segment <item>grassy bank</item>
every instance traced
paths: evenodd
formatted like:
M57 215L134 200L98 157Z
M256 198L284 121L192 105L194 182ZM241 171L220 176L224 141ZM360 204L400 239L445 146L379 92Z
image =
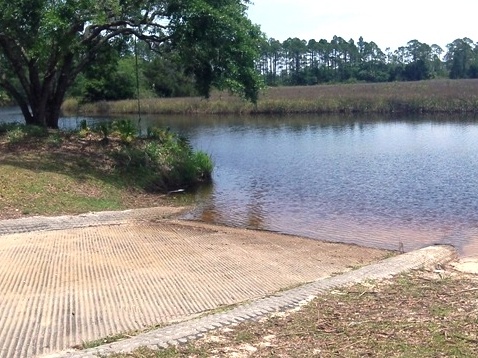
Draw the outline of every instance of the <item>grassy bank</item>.
M86 127L77 132L46 131L37 127L6 125L0 127L0 218L10 218L37 214L46 215L71 214L91 211L112 210L173 204L171 197L164 194L169 190L190 187L210 180L212 164L206 153L192 151L186 142L169 132L160 130L152 131L147 138L138 138L132 134L133 128L124 123L121 130L105 127L94 130Z
M112 355L116 358L228 357L417 357L473 357L478 355L478 303L476 299L478 278L473 276L421 271L399 276L388 282L370 282L341 289L320 296L298 311L276 316L270 319L255 323L244 323L232 328L212 332L204 338L184 346L156 351L145 348L138 349L134 353Z
M141 99L141 109L144 114L281 114L304 113L474 113L478 111L478 80L435 80L412 82L374 83L326 85L300 87L282 87L268 88L263 91L256 106L240 99L223 93L213 93L210 99L194 98ZM63 108L66 113L75 114L125 114L137 112L137 101L130 100L79 105L77 101L71 99L66 101Z

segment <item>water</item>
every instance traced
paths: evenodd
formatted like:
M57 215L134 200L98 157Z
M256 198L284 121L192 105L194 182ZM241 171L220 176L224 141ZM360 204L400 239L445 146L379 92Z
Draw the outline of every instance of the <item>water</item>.
M478 253L478 125L473 121L442 120L409 118L380 120L305 116L299 117L252 118L166 119L159 122L188 136L195 147L211 154L215 164L214 185L197 194L199 205L187 218L236 226L268 230L320 239L393 249L403 248L409 250L435 243L451 243L458 246L464 256Z
M211 154L215 164L213 185L196 193L197 207L185 216L189 219L249 228L268 230L326 240L392 249L403 248L409 250L436 243L450 243L457 246L463 256L478 255L478 124L473 119L439 118L378 118L298 116L290 117L217 117L146 117L142 119L143 130L150 125L167 126L189 138L193 146ZM64 119L61 126L68 127L78 119Z
M94 118L85 116L71 116L69 117L64 117L60 118L59 123L59 128L63 130L75 130L79 128L82 121L86 121L90 126L103 121L111 121L111 117L101 117L99 116ZM0 124L5 123L14 123L25 124L25 120L19 107L0 107Z

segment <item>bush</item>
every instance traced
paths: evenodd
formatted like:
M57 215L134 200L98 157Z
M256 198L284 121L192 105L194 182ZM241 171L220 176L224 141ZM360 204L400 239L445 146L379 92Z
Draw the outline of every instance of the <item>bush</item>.
M3 123L1 124L0 125L0 135L5 134L9 131L15 129L20 126L19 124L15 123Z
M117 166L126 172L133 171L141 171L142 177L146 180L144 185L148 190L165 192L177 189L186 189L211 180L211 175L213 168L213 164L211 159L206 153L199 151L194 151L187 140L171 133L170 131L164 132L156 129L153 133L160 134L168 133L168 136L162 135L156 138L147 138L141 141L139 145L124 146L115 155Z
M61 147L63 140L62 136L57 132L56 132L49 135L47 141L48 145L52 146L53 147Z
M5 134L7 139L8 143L12 144L21 142L29 138L43 138L48 136L48 131L43 127L31 125L13 124L5 124L0 127L0 134Z
M112 126L113 128L117 133L122 141L126 143L131 143L138 135L138 129L136 125L130 120L122 119L123 120L118 120L113 122Z
M94 126L93 130L101 135L103 140L107 140L112 131L112 126L111 122L100 122Z
M83 139L86 134L88 141L95 141L101 138L100 143L105 146L101 148L96 145L95 150L102 151L101 155L106 155L109 169L113 166L136 186L152 191L165 192L177 189L187 189L211 180L213 165L211 158L204 152L194 151L186 138L177 135L167 130L153 128L149 130L148 138L138 138L136 126L130 121L118 121L114 126L120 139L110 132L113 125L108 122L100 123L96 128L96 134L89 129L86 122L82 122L76 136ZM28 126L16 124L5 124L0 126L0 134L10 144L17 144L22 145L34 137L42 137L50 147L61 148L65 137L71 139L72 134L63 136L60 132L49 132L41 127ZM107 139L107 135L111 135L112 140ZM82 143L86 141L82 139Z
M27 136L29 137L44 138L49 136L48 131L45 127L34 125L27 125L22 127Z
M20 142L24 140L26 136L26 134L24 130L19 126L18 126L11 129L6 132L6 136L8 143L12 144Z
M151 139L155 139L161 142L161 143L166 142L169 140L171 140L174 135L174 134L169 131L169 128L166 129L154 127L153 128L149 127L147 129L147 138Z

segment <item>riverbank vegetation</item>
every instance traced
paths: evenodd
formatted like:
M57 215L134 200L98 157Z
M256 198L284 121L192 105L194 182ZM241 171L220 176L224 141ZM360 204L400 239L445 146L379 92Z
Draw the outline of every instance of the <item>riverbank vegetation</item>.
M136 128L130 121L118 121L112 124L104 123L89 129L84 122L80 131L68 132L47 130L42 127L14 125L0 125L0 184L1 190L0 210L2 218L36 214L47 215L80 213L90 211L110 210L163 205L169 202L164 194L176 189L188 189L200 184L210 182L213 165L211 159L206 153L193 150L186 140L166 130L150 129L145 137L138 137Z
M255 105L240 98L223 92L213 92L208 100L198 97L164 98L155 98L141 99L140 104L141 112L145 114L281 114L304 113L378 113L382 114L395 113L476 113L478 109L478 79L466 79L458 80L442 79L436 80L405 82L339 84L312 86L290 86L270 87L262 91ZM138 113L138 100L104 101L81 104L75 99L65 101L63 108L64 112L70 114L127 114Z

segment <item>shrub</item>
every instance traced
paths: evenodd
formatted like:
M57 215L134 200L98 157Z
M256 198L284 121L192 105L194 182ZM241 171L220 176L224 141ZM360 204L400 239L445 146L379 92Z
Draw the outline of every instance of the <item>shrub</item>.
M111 122L100 122L94 126L94 131L98 133L102 136L103 140L107 140L112 131L112 126Z
M148 127L147 130L147 138L151 139L155 139L162 143L172 139L174 135L174 134L170 132L169 128L165 129L156 127L150 128L152 127Z
M201 179L206 181L210 181L211 179L211 175L214 167L213 162L210 156L206 153L202 151L198 151L193 154L193 156L192 161L195 163L196 167L196 175Z
M12 144L21 142L28 138L40 138L48 136L48 131L43 127L31 125L12 124L8 124L1 127L0 134L2 133L6 134L6 138L8 143Z
M63 139L59 132L54 132L48 136L47 142L50 146L55 147L59 147L62 145L63 141Z
M113 128L118 134L121 140L126 143L131 143L138 135L138 129L136 125L130 120L122 119L123 120L118 120L113 122Z
M132 170L142 172L142 176L145 180L145 186L148 190L165 192L175 189L186 189L211 180L211 175L213 168L213 164L211 159L206 153L199 151L194 151L187 140L171 133L156 129L150 133L162 134L154 138L150 137L141 141L136 141L134 146L124 146L117 152L115 156L118 166L127 172ZM169 135L162 135L167 132Z
M5 134L9 131L10 131L20 126L19 124L15 123L3 123L1 124L0 125L0 135Z
M44 127L33 125L28 125L24 126L21 126L28 137L32 137L41 138L48 137L49 134L47 129Z
M8 143L12 144L20 142L24 140L26 136L26 134L22 127L18 126L11 129L6 132L6 136Z

